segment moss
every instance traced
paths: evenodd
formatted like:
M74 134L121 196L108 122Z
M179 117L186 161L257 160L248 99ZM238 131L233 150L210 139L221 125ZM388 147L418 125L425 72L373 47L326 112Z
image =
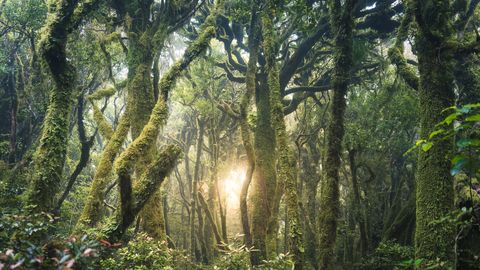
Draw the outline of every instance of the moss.
M162 94L163 99L167 99L170 91L173 87L177 79L182 71L186 69L187 66L207 48L211 39L215 34L215 27L210 25L204 28L204 31L202 31L197 39L192 43L187 48L181 60L176 62L167 72L160 81L159 85L159 89Z
M147 102L154 98L140 97L138 96L141 91L145 92L145 88L151 89L150 85L145 85L146 81L150 82L150 71L147 65L139 65L136 70L133 78L129 83L129 101L133 108L138 108L132 112L132 135L137 138L129 146L119 157L115 164L115 167L118 175L125 175L131 174L134 167L139 174L146 170L143 168L148 164L148 160L161 127L164 125L168 117L168 109L166 103L168 93L174 86L176 80L181 73L189 64L194 59L207 48L210 40L215 35L215 28L208 24L201 33L198 39L191 44L187 49L182 59L173 65L162 78L159 84L159 88L163 94L163 98L159 98L153 109L148 122L144 125L145 111L146 106L148 109L149 104L141 104L138 102ZM161 235L157 225L162 225L163 215L159 212L158 207L152 203L152 205L146 207L145 212L147 216L143 215L144 227L155 235ZM140 39L140 43L148 43L147 36L143 35ZM215 18L217 14L209 15ZM215 22L215 20L210 19L209 22ZM130 58L131 62L135 59Z
M410 1L406 1L405 6L405 14L403 18L400 26L398 30L396 39L394 47L390 49L388 53L390 60L397 68L397 72L412 89L418 90L419 84L419 79L416 73L413 68L408 65L406 60L404 56L404 48L403 43L408 37L408 33L413 20L413 9L411 5Z
M403 45L401 48L397 47L395 47L389 50L389 57L391 62L395 65L396 65L398 74L399 74L410 87L416 90L418 90L419 84L419 79L416 73L413 68L408 65L406 60L403 55Z
M154 144L156 140L161 127L164 125L168 117L168 109L165 102L160 98L153 110L149 120L138 137L122 152L115 163L115 167L117 174L127 174L131 173L133 168L139 157L145 155Z
M135 209L140 211L144 204L150 199L141 195L150 190L156 190L154 187L158 185L158 182L152 181L160 176L166 176L171 170L181 156L182 150L178 146L172 145L166 145L160 152L160 153L153 163L148 166L145 172L134 185L133 190L133 196L136 201Z
M49 12L45 26L41 34L39 45L44 58L48 66L54 82L54 87L50 96L50 102L44 122L39 146L36 151L34 159L35 172L32 178L30 187L26 197L27 202L37 206L36 210L45 211L52 211L62 178L62 172L65 160L68 137L68 128L70 109L72 101L71 96L75 88L76 75L74 67L67 61L66 50L67 37L74 30L85 16L98 5L99 1L88 1L79 6L77 2L63 1L50 1L48 7Z
M253 175L250 198L252 209L252 239L253 245L258 251L258 256L254 256L259 259L253 263L260 264L263 260L267 259L267 245L266 241L269 223L272 218L272 212L275 198L277 183L276 185L275 162L275 135L271 124L269 94L269 90L266 85L262 84L261 88L257 90L256 100L257 114L257 119L254 131L255 169ZM276 239L276 231L270 229L270 239ZM275 250L271 244L269 250Z
M53 210L56 195L59 191L58 187L62 180L62 172L66 154L66 149L68 138L68 126L71 103L71 92L74 88L70 85L60 85L59 82L51 94L50 103L46 117L44 121L40 143L34 156L34 165L35 163L34 173L27 198L28 203L35 205L42 211L49 211Z
M140 135L143 128L148 121L151 112L154 105L153 90L151 83L149 63L145 64L142 63L135 67L135 71L129 71L129 75L134 74L132 78L130 78L127 85L128 91L128 96L127 103L131 109L131 125L132 137L135 138Z
M183 57L173 65L169 69L160 81L159 88L164 95L164 99L158 99L152 112L148 123L142 127L141 132L131 145L122 153L116 162L115 168L119 174L127 173L132 170L135 160L145 154L155 141L159 131L167 119L168 115L168 110L165 101L168 96L169 91L173 88L177 79L182 71L202 52L207 48L211 39L215 33L215 27L210 24L215 23L215 19L218 13L218 9L223 5L223 1L218 1L216 7L216 11L209 15L205 23L203 30L195 41L188 46ZM144 66L140 66L136 73L147 72L148 67ZM132 97L128 97L138 103L138 97L133 98L134 92L132 89ZM132 124L138 121L138 119L132 118ZM134 112L133 115L138 116L139 112ZM141 80L139 75L134 80Z
M95 122L96 122L101 135L107 140L110 140L114 131L112 127L108 122L101 111L96 105L92 103L93 113L93 118Z
M87 97L89 101L93 101L98 100L105 98L107 98L113 96L116 92L115 87L110 85L106 87L95 92Z
M90 102L91 102L93 110L93 118L97 125L101 135L108 140L112 137L113 132L114 132L112 127L105 118L103 114L99 108L95 105L94 101L113 96L117 92L114 86L109 85L109 86L99 90L92 94L87 97Z
M39 145L34 156L35 173L32 177L31 183L26 197L27 203L36 205L38 210L43 211L49 211L53 210L55 197L58 192L58 188L62 178L62 172L66 153L68 128L70 109L72 103L71 96L74 90L75 74L74 68L68 62L66 58L65 45L67 38L67 30L60 19L66 12L60 1L50 3L49 8L49 13L46 26L43 30L40 43L40 48L47 63L54 82L54 87L51 92L49 105L44 122Z
M340 203L339 200L339 171L341 164L342 141L344 136L344 115L346 108L346 95L348 90L350 69L353 63L352 55L353 39L353 25L352 6L345 5L341 6L339 1L330 1L330 15L333 32L336 33L334 39L334 70L332 82L333 86L333 97L330 114L327 127L326 169L322 184L322 188L320 196L320 205L321 211L319 215L319 263L320 269L335 269L335 244ZM354 1L347 1L347 3L353 4Z
M455 228L453 224L442 222L431 222L444 218L453 210L454 200L453 180L449 172L450 164L446 158L453 145L450 138L437 143L428 152L420 151L418 159L418 164L416 178L416 226L415 235L416 257L424 259L426 263L439 260L446 264L440 269L447 269L454 266L454 256L453 249ZM450 39L453 33L450 23L449 1L445 0L413 1L416 6L415 15L418 27L416 38L416 42L418 53L420 80L419 96L420 102L420 138L427 138L431 132L435 130L435 125L445 117L443 110L454 104L454 93L452 65L453 58L450 52L438 50L439 46Z
M150 14L148 10L153 2L143 3L140 1L131 1L126 7L127 17L136 18L126 24L128 31L129 45L127 57L128 71L127 85L128 93L127 105L131 108L130 122L132 139L137 140L148 123L155 105L155 99L151 76L151 70L154 54L157 50L155 42L162 46L166 38L154 40L154 30L165 31L169 27L165 25L157 25L149 21L148 14ZM144 172L147 165L152 162L156 152L155 143L157 131L149 139L148 145L145 144L141 154L136 156L135 161L132 166L136 175L140 175ZM149 233L150 236L160 240L163 237L154 224L162 221L156 220L158 215L145 215L141 214L140 218L144 223L143 230ZM145 206L150 209L153 214L157 210L154 204ZM130 147L127 151L131 151Z
M142 210L140 213L141 220L140 224L140 228L151 237L158 240L163 241L167 241L167 237L166 233L165 222L163 211L162 191L159 187L156 192L152 195L152 199L148 203Z
M304 257L304 250L302 240L302 234L300 228L300 221L298 204L295 163L293 159L293 153L288 142L288 136L284 119L283 108L281 96L279 74L275 59L275 42L274 27L270 15L264 12L262 17L263 31L263 46L267 63L268 80L268 84L270 91L270 99L272 120L272 124L275 128L275 137L277 144L277 160L279 171L277 176L278 182L283 182L285 189L285 199L289 222L288 249L291 254L295 265L295 269L302 269ZM268 4L270 11L275 10L275 6L270 0Z
M161 184L173 169L181 155L182 151L178 146L172 145L168 145L161 150L159 155L155 158L153 162L147 166L144 173L135 182L131 191L128 202L122 201L122 207L121 214L116 216L116 220L111 230L107 232L108 238L112 241L117 241L122 239L124 233L133 222L135 218L148 202L154 199L154 194L158 191ZM129 195L127 194L122 194L122 196ZM127 207L123 204L128 203ZM127 176L127 181L130 179Z
M245 245L248 249L252 247L252 239L247 202L247 197L254 170L255 166L255 158L254 149L251 140L251 136L250 127L248 121L248 110L250 105L251 99L255 92L256 82L256 77L258 56L260 39L260 29L259 19L256 13L258 8L256 5L253 5L251 19L248 45L249 51L249 57L246 74L246 91L241 100L240 105L240 127L242 142L246 152L248 165L246 174L240 194L240 207L242 227L244 233ZM256 257L255 258L256 253L250 253L250 260L253 265L261 259Z
M113 162L120 151L123 143L129 131L130 124L130 120L128 116L128 106L127 110L120 120L117 128L108 142L101 156L101 158L94 176L93 182L83 210L74 231L80 233L84 226L88 226L93 227L99 222L102 215L103 204L106 189L111 180L111 175L113 164Z

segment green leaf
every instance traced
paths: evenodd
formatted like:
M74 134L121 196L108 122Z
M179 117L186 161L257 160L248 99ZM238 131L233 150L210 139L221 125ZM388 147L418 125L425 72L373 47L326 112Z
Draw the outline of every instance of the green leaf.
M443 110L442 109L442 113L447 111L457 109L457 107L455 106L451 106L449 107L448 107Z
M430 133L429 138L430 139L431 139L437 135L445 132L445 130L443 129L438 129L440 130L436 130Z
M473 107L466 106L464 106L460 108L456 111L462 112L460 113L466 114L470 112L472 108Z
M455 156L452 160L452 164L453 166L451 170L450 171L451 175L454 176L461 172L461 171L464 166L468 161L468 158L458 155L459 156Z
M473 108L479 108L480 107L480 103L476 103L472 104L468 104L464 105L464 107Z
M460 155L456 155L453 159L452 157L451 164L454 165L460 161L461 160L465 158L464 156Z
M477 115L468 116L470 117L465 118L465 121L470 122L475 122L480 121L480 114L475 114Z
M456 120L459 115L461 115L460 113L456 112L454 113L453 113L447 116L447 117L440 123L449 125L455 120Z
M462 138L457 141L456 144L459 148L464 148L470 146L479 146L480 144L480 139L476 139Z
M422 145L422 150L425 152L429 151L433 146L433 143L431 142L427 142Z
M419 266L423 261L423 259L416 259L414 263L415 266Z

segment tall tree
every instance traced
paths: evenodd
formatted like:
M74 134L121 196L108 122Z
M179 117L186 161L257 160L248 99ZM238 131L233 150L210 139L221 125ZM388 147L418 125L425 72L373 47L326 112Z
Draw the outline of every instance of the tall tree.
M28 203L35 205L38 210L45 211L54 211L55 201L62 178L62 172L67 148L69 119L72 95L75 89L76 76L75 69L67 58L66 49L69 34L78 28L84 17L97 7L100 1L92 1L84 2L65 0L58 0L50 2L47 24L43 30L45 34L40 42L42 54L49 68L54 84L50 97L47 115L44 122L40 143L35 154L35 172L32 177L30 190L27 196Z
M418 29L415 38L415 44L418 51L418 55L420 78L419 96L420 100L420 135L423 139L428 137L445 115L444 109L454 104L453 69L453 52L447 49L443 50L439 49L446 46L452 38L453 32L451 22L450 1L446 0L411 1L415 21ZM455 229L453 224L446 222L435 222L448 215L454 206L454 197L453 180L449 170L449 162L446 158L452 146L452 139L447 139L434 144L430 151L420 151L418 159L418 168L416 178L416 218L415 241L415 254L417 258L424 259L428 262L433 262L438 258L444 265L440 268L447 269L454 267L455 256L453 251Z
M288 236L288 250L292 253L295 266L295 269L301 270L303 266L304 248L303 250L302 236L300 230L300 221L297 192L296 165L294 159L292 150L289 144L288 135L284 118L282 99L281 94L279 73L275 57L277 47L273 21L270 15L265 10L262 14L263 44L263 48L266 61L266 65L268 80L268 86L270 90L270 102L272 119L272 123L277 144L277 150L276 152L278 168L278 179L284 183L285 189L285 200L289 221ZM265 5L270 12L276 13L275 1L271 0Z
M353 63L353 34L354 22L352 14L357 1L355 0L346 0L342 6L341 0L331 0L328 2L332 29L334 37L334 67L332 80L333 98L331 106L330 118L328 122L327 133L326 170L325 177L322 184L320 203L321 212L319 218L319 238L320 242L319 247L320 256L319 261L319 267L323 270L335 269L335 245L337 226L337 220L339 213L339 172L341 164L342 142L344 135L344 117L346 106L346 96L350 79L350 70Z
M78 223L77 230L82 226L79 225L95 226L102 216L102 209L106 189L110 181L113 162L120 151L121 146L130 129L133 139L137 138L148 121L155 104L154 86L151 79L155 69L151 67L154 62L155 54L161 50L168 35L188 20L198 1L181 1L173 3L168 2L156 3L150 0L144 0L126 1L118 0L111 3L112 8L117 11L118 16L128 34L127 67L128 67L127 84L128 96L125 113L122 117L118 126L104 150L98 170L96 171L90 194ZM142 219L142 229L153 237L160 238L165 238L162 201L160 190L155 193L155 199L148 203L144 210L145 215ZM136 175L142 175L146 166L151 162L155 155L155 148L153 147L138 159L135 168ZM164 93L162 97L166 102L166 97ZM165 14L175 14L169 17Z

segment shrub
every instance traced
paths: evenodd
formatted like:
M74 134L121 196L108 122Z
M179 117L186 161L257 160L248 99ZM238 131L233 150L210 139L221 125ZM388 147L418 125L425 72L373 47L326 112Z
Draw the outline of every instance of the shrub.
M374 253L367 257L359 266L360 269L371 270L389 270L404 266L409 268L409 260L414 257L414 251L413 247L403 246L395 242L391 241L383 241L377 248Z
M110 257L101 261L101 269L110 270L124 269L139 270L174 269L171 267L172 263L172 257L164 241L158 241L140 232L133 240L131 240L127 246L121 248Z

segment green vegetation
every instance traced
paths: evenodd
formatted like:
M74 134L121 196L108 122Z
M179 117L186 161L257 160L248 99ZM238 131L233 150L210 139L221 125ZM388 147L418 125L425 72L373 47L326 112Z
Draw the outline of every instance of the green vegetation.
M479 0L214 0L210 1L190 0L0 0L0 213L0 269L126 269L311 270L480 269L480 17Z

